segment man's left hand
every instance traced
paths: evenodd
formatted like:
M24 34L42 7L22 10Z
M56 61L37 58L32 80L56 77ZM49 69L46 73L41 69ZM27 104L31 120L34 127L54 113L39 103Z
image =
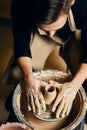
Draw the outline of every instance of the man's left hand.
M70 111L72 106L73 101L75 98L77 93L76 89L75 91L74 88L71 86L70 81L69 83L59 84L58 87L57 86L59 93L58 91L58 95L55 101L54 102L52 109L52 112L55 112L56 110L56 117L58 118L61 117L59 116L64 117L69 114Z

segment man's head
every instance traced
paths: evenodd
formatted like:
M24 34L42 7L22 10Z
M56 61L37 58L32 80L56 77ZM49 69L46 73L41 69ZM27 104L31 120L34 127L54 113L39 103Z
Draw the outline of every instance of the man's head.
M56 30L62 28L64 25L67 19L68 14L72 3L73 3L74 0L35 0L35 2L33 8L33 18L35 23L43 30L47 32L49 36L53 36Z
M71 1L69 0L35 0L35 2L33 6L34 18L35 22L41 24L50 24L57 20L60 15L64 14L68 14L71 4Z

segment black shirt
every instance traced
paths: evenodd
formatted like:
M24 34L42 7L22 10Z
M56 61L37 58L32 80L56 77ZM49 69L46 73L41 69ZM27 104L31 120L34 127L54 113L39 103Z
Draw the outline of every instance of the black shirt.
M33 23L32 19L32 15L29 7L29 1L31 0L13 0L12 3L11 13L12 15L12 25L13 29L14 43L14 50L15 58L22 57L20 56L25 56L32 57L31 54L31 52L29 46L30 39L31 33L31 31L35 29L36 27L37 26ZM87 63L87 0L75 0L75 2L73 6L71 8L74 16L75 24L77 29L81 29L81 40L83 49L83 53L80 61L83 63ZM68 38L67 37L71 34L69 33L72 33L69 27L68 22L66 22L66 24L62 27L64 28L59 29L57 32L59 37L63 38L64 40Z

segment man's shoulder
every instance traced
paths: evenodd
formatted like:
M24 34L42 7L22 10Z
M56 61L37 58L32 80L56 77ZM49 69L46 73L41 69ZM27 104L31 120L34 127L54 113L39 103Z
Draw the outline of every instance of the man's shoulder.
M84 10L84 8L87 8L87 0L75 0L75 2L73 6L72 7L78 10L80 9Z
M72 7L71 6L72 10L74 16L75 22L78 28L84 28L82 27L87 25L87 0L75 0L75 2L73 6Z

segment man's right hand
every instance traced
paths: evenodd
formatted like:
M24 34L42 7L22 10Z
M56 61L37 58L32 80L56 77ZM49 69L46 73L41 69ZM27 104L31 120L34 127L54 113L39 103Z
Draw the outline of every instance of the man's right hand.
M32 68L32 63L31 58L27 57L21 57L18 59L18 63L23 73L24 80L27 92L29 110L32 109L32 110L34 114L37 113L35 114L40 114L41 110L45 110L46 109L45 102L44 98L40 90L41 84L41 82L35 79L33 75Z
M32 87L26 86L26 91L28 102L28 110L31 111L32 110L34 114L36 114L40 115L41 113L41 111L45 111L46 110L46 106L45 101L43 95L41 91L41 86L42 88L41 83L42 82L36 79L34 81L34 87Z

